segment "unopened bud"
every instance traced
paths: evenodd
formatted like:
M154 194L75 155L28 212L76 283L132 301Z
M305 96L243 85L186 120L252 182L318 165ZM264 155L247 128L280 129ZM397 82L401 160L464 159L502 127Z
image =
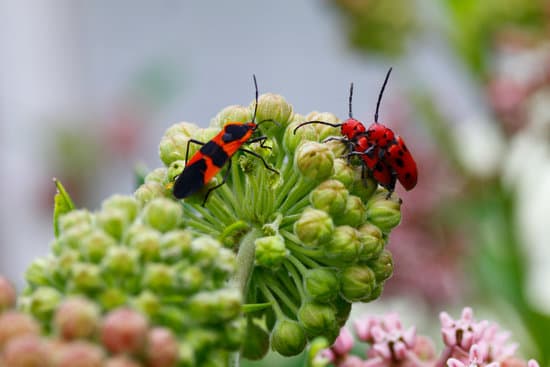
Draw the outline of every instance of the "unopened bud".
M96 305L86 299L79 297L65 299L57 309L55 313L54 324L60 335L63 339L70 340L80 338L87 338L92 336L97 329L99 321L99 311Z
M129 357L124 355L117 355L117 356L110 358L108 358L105 362L103 366L106 367L141 367L142 365Z
M325 243L323 248L325 254L328 258L335 259L342 262L351 262L356 261L361 249L361 243L359 239L359 232L351 226L346 225L344 226L339 226L334 229L331 240Z
M353 193L352 194L361 198L363 202L367 202L372 196L378 188L378 184L373 178L369 177L364 177L365 173L364 168L360 167L355 167L354 170L355 174L355 178L349 192Z
M75 289L83 291L91 291L99 289L103 286L103 280L101 276L101 270L99 266L94 264L84 263L78 263L73 265L72 271L72 275L71 284Z
M325 180L331 176L333 172L333 167L334 155L324 144L315 142L305 142L298 147L295 154L295 164L299 172L306 178L310 180L320 182Z
M247 323L244 318L238 318L225 325L223 332L223 337L221 341L225 349L232 350L239 350L246 336L251 337L251 336L246 334L246 327Z
M145 206L143 216L144 223L145 223L161 232L166 232L175 228L181 220L183 213L182 207L177 203L165 198L159 198L151 201Z
M27 335L39 335L40 327L36 321L28 315L21 312L13 311L6 311L0 315L0 350L2 350L6 343L10 340L18 336Z
M210 127L220 129L224 127L227 123L234 122L248 122L252 120L252 112L249 107L238 105L232 105L224 108L212 119L210 123Z
M324 303L328 303L332 301L337 297L339 290L339 283L338 278L334 271L327 268L314 268L307 271L304 276L304 287L307 294L313 301Z
M346 203L346 207L344 211L343 215L335 217L335 223L339 225L348 225L353 227L357 227L363 223L365 219L366 208L362 201L359 197L353 195L349 195Z
M191 246L192 236L190 232L186 230L173 230L162 235L160 239L160 248L161 258L166 261L170 262L180 260L180 259L189 255L191 250Z
M132 306L139 311L150 318L157 314L161 307L161 302L158 296L151 292L146 290L142 292L136 297L132 301Z
M128 223L130 223L136 218L138 211L138 202L134 197L125 195L114 195L102 202L102 208L112 208L120 210L124 213Z
M259 360L263 358L267 353L269 348L269 335L264 329L253 322L247 322L246 337L243 341L241 349L241 355L245 358L251 360Z
M367 217L368 221L379 227L384 233L388 233L392 229L399 224L401 219L400 204L400 200L392 198L386 199L386 191L380 191L373 196L369 201L367 205Z
M276 136L283 130L292 117L293 111L293 107L280 95L271 93L267 93L259 96L256 118L256 122L260 122L268 120L275 121L275 123L269 122L265 122L260 127L263 133L269 136ZM253 101L249 107L252 112L254 109L255 101Z
M155 230L147 228L143 228L142 230L135 232L129 241L129 246L134 249L138 252L140 258L145 261L157 261L160 257L160 240L161 234Z
M241 313L241 308L242 298L239 291L236 289L228 289L206 292L199 292L192 297L189 302L189 311L193 318L199 322L209 324L223 322L233 319Z
M198 291L202 288L205 281L206 277L203 270L198 266L192 265L193 266L188 266L178 272L178 276L180 280L182 286L184 290L188 293L194 293Z
M138 201L142 206L148 202L155 198L164 197L166 196L166 189L164 185L160 183L152 181L153 182L146 182L139 187L134 193L134 195Z
M305 245L313 247L317 247L330 240L334 227L331 217L326 212L317 209L307 208L302 214L300 218L294 223L294 232Z
M46 344L38 336L32 335L24 335L10 340L6 345L3 354L3 360L0 360L0 363L4 362L6 367L50 367L52 362L50 354Z
M374 271L376 278L377 282L382 282L390 278L393 272L393 263L392 254L387 250L383 250L377 258L369 263L370 268Z
M319 112L315 111L310 113L306 117L306 121L321 121L333 124L339 124L340 120L337 116L332 113L326 112ZM330 136L340 136L340 129L337 127L333 127L328 125L320 124L314 124L315 127L318 133L318 139L321 141Z
M55 310L60 302L62 297L58 290L54 288L50 287L38 287L30 297L30 311L37 319L42 320L49 320Z
M355 182L357 178L355 173L355 169L344 159L338 158L334 160L334 172L332 178L341 182L346 188L350 189L354 186L354 182Z
M262 266L273 269L277 269L281 264L284 259L288 256L289 252L286 248L284 240L279 234L274 236L261 237L255 240L255 248L256 246L255 254L256 264Z
M167 180L168 182L172 182L176 180L177 176L178 176L182 173L185 168L186 162L183 160L177 160L172 162L168 168L167 173Z
M358 228L359 234L359 238L362 245L361 251L359 255L359 259L364 261L373 259L377 257L380 253L384 247L385 241L381 230L376 226L370 223L365 223Z
M69 212L61 216L59 220L59 227L61 232L65 232L71 228L82 224L86 224L90 225L92 222L92 217L91 213L87 210L83 209L77 209Z
M113 288L108 288L100 293L97 298L98 298L99 303L103 309L109 311L120 307L125 305L128 300L128 296L127 292L115 287L111 287ZM128 279L126 279L126 286L128 283Z
M328 180L323 182L314 190L310 194L310 201L313 207L324 211L328 213L333 217L343 214L344 210L345 210L348 198L348 192L345 187L340 181L334 180Z
M375 274L368 266L362 265L354 265L346 268L342 271L341 278L341 295L347 300L351 302L355 302L369 296L376 284Z
M212 265L215 261L221 248L221 244L215 239L207 235L203 235L192 240L191 245L191 258L195 264L208 267Z
M332 333L334 330L339 329L336 320L335 311L331 306L312 302L305 302L300 308L297 315L299 321L305 330L308 336L312 337L322 335L326 333Z
M148 329L148 322L140 313L126 308L122 308L110 312L106 316L101 327L101 340L104 346L112 353L138 353L145 345Z
M25 278L28 283L34 286L45 286L50 284L50 277L51 265L52 261L48 259L43 258L35 259L27 269L25 273Z
M137 251L133 249L123 246L117 246L109 249L107 255L103 261L103 265L107 270L115 275L122 276L126 276L136 274L139 266L138 261L139 255Z
M296 321L288 319L281 319L277 321L271 335L271 345L273 350L284 356L293 356L302 352L306 346L307 340L305 332L302 326Z
M156 263L146 264L145 275L144 273L143 284L144 286L152 290L159 292L170 290L176 288L176 278L174 269L169 266L170 265Z
M96 263L100 262L105 256L109 248L115 246L116 242L111 236L107 235L104 231L98 229L94 229L82 242L81 248L84 256L90 261Z
M178 359L179 347L178 342L173 333L168 329L160 327L155 327L148 332L146 357L147 361L149 367L172 367L177 365Z
M167 169L164 167L160 167L155 169L146 175L144 181L146 183L152 182L156 182L161 184L165 184L168 180L167 175Z
M123 210L111 207L112 208L106 208L97 213L96 217L98 226L102 229L108 234L115 239L119 240L121 239L127 225L129 224L127 214Z
M184 160L186 156L187 144L190 138L196 136L199 129L195 124L185 122L181 122L170 127L165 133L159 145L159 153L161 159L166 166L170 165L174 160ZM195 144L189 144L190 149L189 156L190 158L198 148Z
M308 141L318 141L317 135L317 131L313 125L305 125L298 128L298 125L304 121L295 121L291 123L286 127L283 138L283 146L286 151L293 154L298 146L303 142Z
M76 341L63 346L56 356L55 367L103 367L104 355L103 350L96 345L89 342L81 341Z

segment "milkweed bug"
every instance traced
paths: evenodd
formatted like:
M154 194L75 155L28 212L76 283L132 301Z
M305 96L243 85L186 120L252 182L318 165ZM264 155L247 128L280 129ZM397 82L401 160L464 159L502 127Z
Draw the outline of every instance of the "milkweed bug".
M298 125L294 131L307 124L322 124L334 127L340 127L341 138L333 137L324 141L337 140L348 144L350 151L348 157L358 154L375 180L389 191L389 196L394 190L397 179L405 189L410 190L417 184L417 168L414 159L400 136L395 135L391 129L378 122L378 116L381 99L392 69L391 67L387 73L379 94L373 123L367 128L359 121L352 117L353 82L350 87L348 119L342 123L336 124L320 121L309 121Z
M269 121L276 123L274 120L265 120L255 124L258 105L258 89L255 75L253 75L255 90L255 106L252 121L248 122L228 122L219 133L206 143L193 139L189 139L187 143L186 160L186 165L181 174L176 177L173 187L173 195L178 199L183 199L197 192L209 182L220 170L227 163L228 167L223 177L222 182L211 188L207 192L202 204L204 206L211 192L222 186L226 181L231 168L232 162L231 158L238 150L252 155L260 159L267 169L278 174L278 171L269 166L262 156L250 150L243 148L243 144L248 143L260 142L261 147L268 149L264 144L267 138L266 136L262 136L250 139L261 123ZM197 144L203 146L188 160L189 147L191 143Z

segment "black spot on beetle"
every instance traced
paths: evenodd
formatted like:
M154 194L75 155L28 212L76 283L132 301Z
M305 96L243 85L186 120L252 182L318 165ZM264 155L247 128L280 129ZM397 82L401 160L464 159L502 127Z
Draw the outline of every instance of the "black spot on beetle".
M400 168L404 167L404 163L402 159L401 158L397 158L396 160L396 164L400 167L402 167Z

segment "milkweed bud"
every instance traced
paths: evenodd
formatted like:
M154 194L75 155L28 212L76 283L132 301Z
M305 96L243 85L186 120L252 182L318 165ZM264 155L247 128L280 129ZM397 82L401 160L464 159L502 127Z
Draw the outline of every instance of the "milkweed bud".
M284 239L279 235L262 237L255 240L255 248L256 246L255 254L256 264L262 266L273 269L275 269L279 267L284 259L288 256L289 251L286 249Z
M137 189L134 193L134 195L138 201L141 206L145 205L148 202L155 198L163 197L167 195L165 186L158 182L150 181L152 182L146 182Z
M81 297L74 297L66 299L62 302L55 312L54 323L55 327L62 338L66 340L71 340L81 338L87 338L93 336L97 329L99 324L99 311L96 305L88 300Z
M49 287L38 287L30 297L30 301L29 308L30 312L38 319L44 321L48 320L51 316L57 307L61 300L61 294L55 288Z
M364 173L361 171L365 168L355 167L354 170L355 174L355 178L351 187L350 188L350 192L354 195L360 197L365 203L369 200L378 188L378 183L371 177L363 177Z
M167 173L168 175L167 169L164 167L159 167L150 172L145 176L144 181L146 183L152 182L156 182L162 184L166 183L168 180Z
M256 122L262 122L260 121L271 120L281 125L277 126L276 124L267 122L261 125L262 131L267 135L274 136L285 127L292 118L293 108L281 95L271 93L261 94L258 100L258 105L256 118ZM250 111L254 111L255 100L249 106Z
M128 292L118 288L112 287L113 288L108 288L101 292L98 296L99 303L103 309L109 311L123 306L127 304L128 298ZM127 288L128 283L128 277L125 281L125 288ZM130 280L134 280L132 277ZM132 291L136 291L133 288Z
M30 285L37 286L45 286L50 284L51 260L40 258L33 261L27 269L25 273L25 278Z
M129 238L129 246L137 251L141 260L148 261L157 261L160 257L160 240L161 234L155 230L146 227L141 230L135 232L131 238Z
M340 119L332 113L326 112L320 112L314 111L306 116L306 121L321 121L329 123L336 124L340 123ZM318 139L321 141L330 136L340 136L340 129L337 127L332 127L327 125L321 124L314 124L315 127L318 133Z
M368 266L362 265L353 265L343 269L341 276L341 295L350 302L355 302L369 296L376 284L375 274Z
M307 270L304 276L304 288L309 298L317 302L326 303L332 302L337 297L339 290L339 281L335 272L327 268L316 268Z
M149 289L159 292L167 291L176 287L176 274L173 268L168 265L155 263L151 263L146 265L145 272L143 279L143 285Z
M313 207L324 211L328 213L333 217L343 214L343 213L346 208L348 197L348 192L345 187L340 181L334 180L328 180L323 182L314 190L310 194L310 201Z
M232 122L248 122L252 120L252 112L250 108L245 106L237 105L232 105L224 108L212 119L210 123L210 127L220 129L224 127L227 123Z
M172 162L168 168L167 173L167 182L174 182L176 179L183 171L185 169L186 163L184 160L177 160L173 162Z
M246 327L247 321L243 318L238 318L226 324L223 330L223 335L221 341L225 349L232 350L239 350L244 339L246 335Z
M14 367L50 367L52 362L50 353L45 342L37 336L33 335L25 335L13 339L8 342L3 353L3 359L1 362L5 363L5 366Z
M73 265L72 270L71 286L75 289L86 292L95 290L100 289L103 285L103 280L101 276L101 272L100 267L94 264L84 263L77 263Z
M361 225L365 220L366 208L362 201L359 197L353 195L349 195L347 200L345 209L343 215L334 217L335 223L339 225L348 225L354 227Z
M108 235L102 230L96 229L91 232L88 236L84 238L81 245L81 249L84 256L90 261L94 263L100 262L105 256L109 248L117 245L116 241L112 237Z
M181 220L183 213L182 207L177 203L165 198L159 198L151 201L145 206L143 216L144 222L160 232L166 232L177 227Z
M131 223L136 217L139 209L138 203L135 198L131 196L121 195L113 195L102 203L102 209L112 208L120 210L124 213L127 223Z
M190 138L196 136L199 130L199 128L194 124L186 122L181 122L170 127L165 133L159 145L159 154L161 159L166 166L170 165L174 160L184 160L186 156L187 143ZM195 153L198 148L196 144L189 144L189 156Z
M149 331L147 338L147 344L146 357L149 367L172 367L177 365L179 349L178 343L172 332L168 329L160 327L155 327Z
M0 315L0 350L2 350L8 341L18 336L27 335L39 335L40 331L40 327L36 321L28 315L17 311L6 311Z
M250 320L247 324L246 333L246 337L243 341L241 349L241 353L243 357L252 360L258 360L264 357L267 353L269 349L269 334L262 328L255 323Z
M84 209L77 209L69 212L61 216L59 220L59 224L61 232L65 232L71 228L82 224L86 224L90 225L92 222L92 216L90 212Z
M392 229L399 224L401 218L400 205L400 200L392 198L386 199L387 194L383 191L380 191L373 196L367 205L367 217L368 221L379 227L384 233L388 233Z
M283 138L283 146L289 153L293 154L298 146L305 141L317 141L317 132L313 125L306 125L299 128L295 130L298 126L304 120L300 121L295 121L291 123L286 127L285 132Z
M273 350L284 356L293 356L302 352L306 346L307 340L305 332L302 326L296 321L288 319L279 319L275 325L271 335L271 345Z
M374 271L377 281L380 282L384 281L389 278L390 278L393 272L393 261L391 253L387 250L383 250L380 254L375 260L369 262L370 268Z
M329 305L310 302L305 302L300 308L297 315L300 323L305 330L308 336L312 337L322 335L326 333L330 334L339 329L335 316L335 310Z
M151 317L157 314L161 307L161 302L158 296L151 292L147 290L141 292L138 296L131 301L132 306L145 315Z
M331 240L325 243L323 248L325 255L329 258L348 263L351 262L356 261L361 249L361 244L358 231L353 227L345 225L346 226L339 226L335 228L332 234Z
M119 240L121 239L127 225L129 224L126 213L122 210L110 207L112 208L106 208L97 213L96 218L98 226L115 239Z
M331 178L341 182L346 188L351 189L354 185L357 178L354 168L345 160L340 158L334 159L334 172Z
M117 355L117 356L110 358L107 359L104 364L104 367L141 367L142 365L133 360L129 357L124 355Z
M209 236L204 235L196 238L192 240L191 245L191 257L196 265L207 267L211 266L215 261L218 255L221 248L221 244L215 239Z
M170 262L180 260L180 259L189 255L191 251L191 246L192 236L190 232L186 230L174 230L169 232L162 235L160 239L160 250L161 258L165 260Z
M370 260L375 258L379 255L382 250L384 246L385 242L382 232L378 227L374 225L369 223L365 223L358 228L359 233L359 237L362 247L359 257L360 260Z
M60 350L56 355L55 362L55 367L103 367L104 355L103 350L96 345L89 342L81 341L75 341L62 346Z
M330 240L334 227L331 217L326 212L317 209L307 208L302 214L300 218L294 223L294 232L303 243L308 246L316 247Z
M106 270L113 273L115 275L122 276L126 276L138 273L139 266L138 261L139 256L138 252L134 249L122 246L117 246L110 249L107 254L102 263Z
M116 310L109 312L104 319L101 329L101 340L104 346L112 353L138 353L145 345L148 329L148 322L142 315L135 311L125 308L121 308Z
M307 179L320 182L330 177L333 172L333 166L334 156L327 146L321 143L313 142L305 142L298 147L295 154L295 164L299 172Z

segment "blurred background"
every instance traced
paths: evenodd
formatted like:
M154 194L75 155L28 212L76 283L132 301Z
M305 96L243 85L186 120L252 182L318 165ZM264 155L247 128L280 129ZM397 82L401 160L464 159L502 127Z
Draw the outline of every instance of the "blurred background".
M33 258L46 254L53 234L51 223L54 188L52 177L60 178L78 205L96 209L102 199L115 192L131 193L135 186L135 171L159 167L157 145L165 129L175 122L188 121L205 126L220 109L230 104L248 104L253 98L252 73L257 75L260 91L283 94L299 113L330 111L346 119L349 82L355 82L354 116L368 124L372 121L378 92L388 67L395 67L381 106L381 121L404 137L419 166L419 183L412 192L399 192L404 201L402 223L392 234L389 247L395 257L395 273L380 301L354 307L354 315L399 310L406 325L416 324L420 331L438 333L437 313L444 308L456 316L463 306L472 305L478 317L491 319L512 330L523 354L538 358L543 367L550 362L550 29L550 2L546 0L306 0L208 2L196 0L120 1L0 0L0 271L22 287L22 273ZM249 365L300 365L300 357L282 361L276 357Z

